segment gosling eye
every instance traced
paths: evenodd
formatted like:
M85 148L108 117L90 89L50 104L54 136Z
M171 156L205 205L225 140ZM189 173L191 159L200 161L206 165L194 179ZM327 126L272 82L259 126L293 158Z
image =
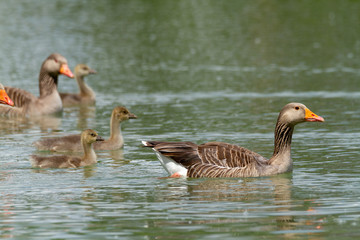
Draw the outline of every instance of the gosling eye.
M92 138L93 137L95 137L97 136L93 133L91 133Z
M295 110L299 110L300 108L301 107L297 106L296 105Z

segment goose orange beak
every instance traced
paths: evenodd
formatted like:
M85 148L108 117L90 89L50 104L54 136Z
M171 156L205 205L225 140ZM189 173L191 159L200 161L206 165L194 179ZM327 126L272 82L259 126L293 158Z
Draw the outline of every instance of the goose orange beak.
M323 117L317 115L307 108L305 110L305 121L314 122L323 122L325 121Z
M0 103L7 104L7 105L14 106L14 102L10 99L8 95L4 89L0 89Z
M62 64L59 72L61 73L59 74L62 74L70 78L73 78L74 76L70 69L69 68L67 64Z

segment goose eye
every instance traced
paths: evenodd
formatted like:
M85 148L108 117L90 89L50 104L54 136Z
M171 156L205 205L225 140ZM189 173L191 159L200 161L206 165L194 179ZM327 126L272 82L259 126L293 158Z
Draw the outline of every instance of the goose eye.
M58 63L58 60L56 59L54 59L55 63Z
M297 106L296 105L295 110L299 110L300 108L301 107Z

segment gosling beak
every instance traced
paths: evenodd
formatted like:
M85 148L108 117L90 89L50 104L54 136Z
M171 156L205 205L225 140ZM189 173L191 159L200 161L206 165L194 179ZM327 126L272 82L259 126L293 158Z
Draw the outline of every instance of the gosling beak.
M10 99L8 95L4 89L1 89L0 92L0 103L6 104L12 106L14 106L14 102Z
M137 119L137 116L131 113L129 115L129 119Z
M307 108L305 110L305 121L312 122L323 122L325 121L323 117L317 115Z
M89 74L97 74L96 70L92 69L89 69Z
M98 135L96 139L96 141L104 141L104 137L103 139L102 137Z
M61 73L59 74L62 74L70 78L73 78L74 76L70 69L69 68L67 64L62 64L59 72Z

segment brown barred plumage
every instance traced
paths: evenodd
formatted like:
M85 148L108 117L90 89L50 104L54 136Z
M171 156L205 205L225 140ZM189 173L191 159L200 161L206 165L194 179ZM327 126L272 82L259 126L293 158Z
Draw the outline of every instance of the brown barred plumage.
M6 91L7 91L10 98L13 99L15 105L13 110L0 108L0 115L31 115L37 115L50 114L58 112L62 110L62 103L59 94L57 90L57 82L59 74L63 74L69 77L73 77L73 76L67 65L67 61L64 57L59 54L54 53L56 54L52 54L44 61L40 70L39 79L39 83L40 95L41 96L37 97L30 93L25 90L17 88L9 87L5 87Z
M15 108L16 107L22 107L32 101L36 100L36 97L30 93L24 90L17 88L9 87L5 87L5 89L11 99L13 100Z
M215 178L222 177L255 177L272 175L286 172L292 170L292 162L290 150L291 141L294 127L297 123L308 121L317 121L321 122L325 119L311 112L305 105L298 103L289 103L280 112L275 129L274 155L269 160L254 152L242 147L222 142L211 142L199 145L189 142L171 142L149 141L143 142L144 146L153 148L155 151L181 165L187 169L187 177L192 177L196 178L203 177Z

